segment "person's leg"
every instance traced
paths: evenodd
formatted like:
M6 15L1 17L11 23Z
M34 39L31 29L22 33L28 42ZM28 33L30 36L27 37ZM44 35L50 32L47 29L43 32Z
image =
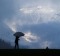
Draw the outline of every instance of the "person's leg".
M15 44L15 50L16 48L16 42Z
M19 49L19 44L17 42L17 49Z
M18 47L19 50L19 43L17 47Z

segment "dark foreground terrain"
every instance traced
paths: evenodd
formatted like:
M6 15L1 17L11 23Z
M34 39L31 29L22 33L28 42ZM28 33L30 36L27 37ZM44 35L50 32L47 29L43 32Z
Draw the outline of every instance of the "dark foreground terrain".
M12 49L13 48L10 43L5 41L1 39L0 40L0 49Z
M41 55L48 56L57 56L55 55L59 56L58 55L60 56L60 50L58 49L48 49L50 50L42 49L3 49L5 50L1 49L0 51L0 55L17 55L18 56L18 55L22 56L25 55L23 56L28 55L36 55L36 56L40 55L43 56Z
M4 55L4 56L7 55L7 56L10 56L10 55L16 55L19 56L20 55L20 56L25 56L25 55L28 55L29 56L29 55L35 55L38 56L39 54L41 56L43 55L43 56L56 56L57 55L57 56L60 56L60 49L27 49L28 47L25 48L25 46L21 46L21 48L20 49L15 49L9 43L5 42L5 41L0 39L0 56ZM25 48L25 49L24 49Z

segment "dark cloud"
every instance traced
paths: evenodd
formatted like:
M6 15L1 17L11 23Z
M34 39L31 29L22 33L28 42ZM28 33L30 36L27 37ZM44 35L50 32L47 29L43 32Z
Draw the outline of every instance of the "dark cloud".
M38 0L38 1L37 0L0 0L0 38L1 38L7 41L13 42L14 36L13 36L13 31L11 30L11 28L9 28L9 26L12 27L13 29L15 29L13 28L14 25L11 24L16 23L15 27L16 26L17 31L29 32L30 31L32 34L35 34L37 37L41 37L42 40L40 41L39 39L38 42L35 42L35 43L31 43L30 44L29 43L27 44L25 43L25 41L23 41L23 43L22 42L20 44L22 44L25 45L31 48L36 48L37 47L37 48L40 48L42 44L42 42L48 41L49 42L49 41L52 42L52 45L51 46L52 48L59 48L60 46L59 43L60 41L59 40L60 38L59 37L60 37L60 34L59 33L60 33L60 25L59 25L60 23L57 23L59 20L60 17L57 16L57 17L55 17L56 15L55 14L51 16L53 16L53 18L55 21L52 21L52 19L51 19L52 17L51 18L49 17L51 15L49 14L49 16L43 14L42 16L39 14L39 16L38 16L38 14L33 13L33 14L29 14L29 15L25 14L20 11L21 8L23 8L23 7L28 7L28 8L32 6L32 9L33 9L33 6L35 6L36 7L36 5L42 5L43 2L43 7L44 5L48 5L51 6L52 5L53 8L52 9L56 9L57 11L56 12L58 14L57 11L60 12L57 10L57 8L59 9L60 7L57 4L60 4L58 3L59 2L59 0L49 0L50 1L46 0L45 2L44 0ZM41 21L40 20L37 22L37 19L40 19L40 17L39 16L41 16L43 18L41 19L43 23L40 24ZM47 10L44 7L43 9ZM44 17L47 16L47 19ZM8 24L9 26L5 25ZM58 20L57 22L56 20ZM50 21L52 21L51 23ZM7 23L5 24L5 22ZM37 22L37 24L35 24ZM48 7L48 8L50 8ZM41 4L40 4L41 3ZM48 3L48 4L47 4ZM47 7L46 7L47 8ZM58 8L59 7L59 8ZM39 18L38 18L39 17ZM55 18L54 17L55 17ZM50 21L49 21L50 20ZM56 22L55 21L56 21ZM49 23L50 22L50 23ZM8 23L9 23L9 24ZM12 26L11 26L12 25ZM41 42L41 43L40 43ZM44 44L44 43L43 44Z
M17 12L18 6L17 7L18 4L16 0L0 0L0 21L3 20L7 19L11 19Z
M15 15L17 10L16 11L16 6L14 5L17 5L16 0L0 0L0 38L5 39L7 41L8 40L9 42L9 38L7 37L9 37L13 38L9 35L11 34L12 35L11 33L13 32L7 27L9 26L5 26L7 25L3 22L6 20L11 20L14 16Z
M60 31L60 26L59 25L60 23L52 22L51 22L47 24L43 24L33 25L29 26L31 25L27 25L23 26L21 31L26 31L24 32L28 31L26 32L31 31L33 35L34 32L35 35L41 37L42 41L42 42L47 40L48 41L52 42L50 49L51 48L59 48L60 45L59 44L60 39L59 41L60 37L60 33L59 35ZM38 41L37 45L35 42L36 47L39 46L39 47L37 48L42 47L38 45L42 43L39 41ZM33 42L31 47L35 46L34 45Z

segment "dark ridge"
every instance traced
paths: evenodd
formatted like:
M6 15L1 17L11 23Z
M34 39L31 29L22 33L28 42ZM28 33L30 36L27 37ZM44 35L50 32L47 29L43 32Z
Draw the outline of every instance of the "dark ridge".
M12 47L10 43L5 41L1 39L0 40L0 49L12 49Z
M14 46L10 45L12 44L1 39L0 40L0 49L15 49ZM19 49L28 49L30 47L21 45L20 47L19 45Z

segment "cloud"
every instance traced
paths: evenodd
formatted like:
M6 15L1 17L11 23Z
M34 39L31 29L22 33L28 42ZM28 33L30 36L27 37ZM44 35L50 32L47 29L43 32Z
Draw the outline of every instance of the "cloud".
M14 38L13 33L17 31L21 31L25 33L27 35L21 39L20 44L23 45L29 46L29 48L46 48L44 47L49 46L51 48L59 48L60 46L59 44L60 40L59 41L60 33L59 35L60 31L60 25L59 27L60 23L60 15L59 17L60 13L60 8L59 4L60 6L59 0L44 0L46 1L42 0L0 0L0 38L5 39L3 40L9 41L13 43L14 43Z
M47 24L47 23L46 24L44 23L44 24L39 24L39 25L26 25L22 27L22 30L20 31L29 32L30 31L32 33L32 36L34 34L34 36L36 36L37 37L37 42L29 42L28 40L27 43L26 42L24 42L21 39L22 43L26 44L26 46L29 46L30 48L46 48L48 46L49 48L59 48L59 45L58 44L59 44L59 40L58 39L60 39L59 37L60 35L59 32L60 32L59 28L60 28L59 23L56 23L56 22L51 22ZM20 28L18 29L19 30ZM30 40L30 38L29 39ZM29 43L27 44L27 43ZM37 45L35 46L35 45ZM28 34L28 33L27 34Z
M53 8L49 6L44 6L40 5L42 6L39 5L37 6L30 7L32 6L28 7L20 8L20 12L24 13L23 14L23 17L21 18L25 17L24 22L26 19L29 24L30 21L31 19L31 23L34 24L46 23L52 21L56 21L56 18L54 18L56 15L57 11ZM25 15L25 16L24 17L24 15Z
M11 0L7 0L3 1L5 0L0 0L0 9L1 7L0 12L0 20L7 19L5 18L10 18L14 15L16 11L15 7L14 0L13 1Z
M51 48L51 45L52 43L48 41L44 41L43 43L42 41L41 47L44 48L48 47Z
M45 6L35 6L37 7L33 7L29 8L30 7L24 8L22 8L19 10L26 14L35 13L39 13L48 14L52 13L50 14L54 13L54 9L48 6L49 7Z
M33 36L31 32L27 32L29 33L25 33L25 37L24 37L26 41L31 42L33 42L37 40L39 38L34 35Z
M35 36L35 34L33 37L33 32L31 36L31 32L28 32L22 39L21 37L20 45L22 45L29 46L29 50L31 47L31 49L35 49L44 48L45 49L47 47L51 48L51 46L53 43L52 42L47 40L43 40L42 37ZM24 40L24 41L21 40L25 39Z

